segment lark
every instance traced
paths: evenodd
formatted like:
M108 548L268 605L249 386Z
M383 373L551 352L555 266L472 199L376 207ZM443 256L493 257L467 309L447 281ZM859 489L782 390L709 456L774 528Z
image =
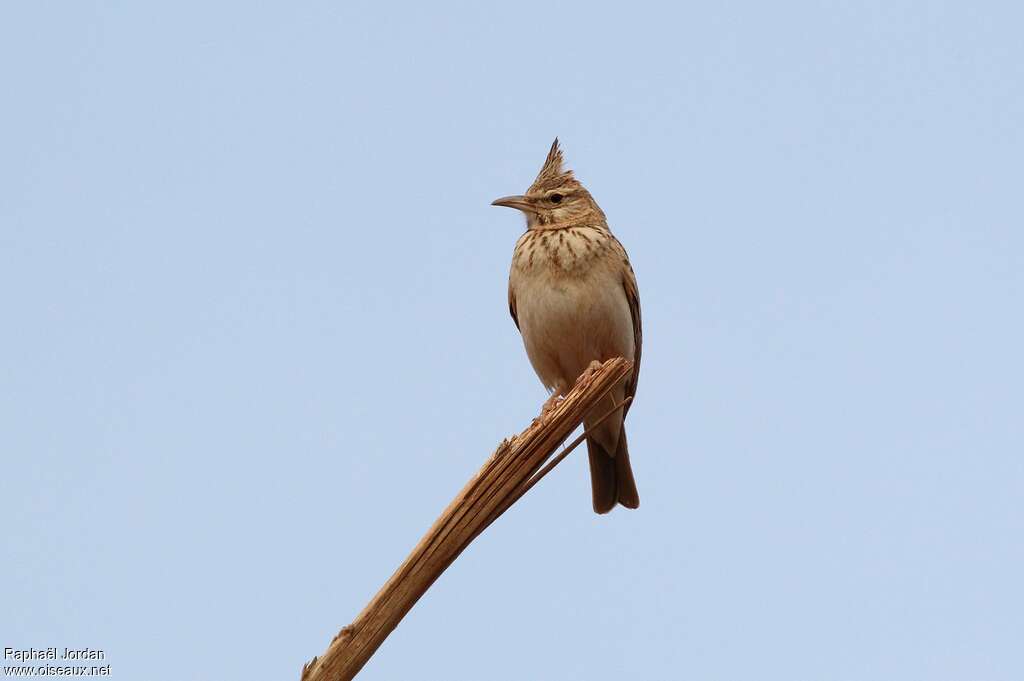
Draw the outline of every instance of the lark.
M546 408L570 389L580 375L594 367L594 363L620 356L634 361L632 373L597 406L585 422L594 512L607 514L617 503L628 508L638 508L639 499L630 462L624 423L630 402L595 427L594 421L628 397L635 396L641 357L641 318L637 282L625 250L610 230L605 215L589 192L564 165L563 155L556 138L538 175L525 194L498 198L493 205L515 208L525 213L527 229L515 245L509 279L508 299L511 316L521 334L529 360L544 386L553 393Z

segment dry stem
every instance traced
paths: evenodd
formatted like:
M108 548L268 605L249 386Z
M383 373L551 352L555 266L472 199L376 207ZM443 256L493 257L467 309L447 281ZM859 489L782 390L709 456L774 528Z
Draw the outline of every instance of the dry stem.
M561 402L518 435L503 441L483 466L460 491L401 565L351 624L342 628L322 656L314 658L303 667L301 681L346 681L353 678L400 621L439 576L475 538L566 456L581 440L577 440L542 469L547 460L615 384L629 374L633 363L621 358L615 358L604 363L599 369L583 376Z

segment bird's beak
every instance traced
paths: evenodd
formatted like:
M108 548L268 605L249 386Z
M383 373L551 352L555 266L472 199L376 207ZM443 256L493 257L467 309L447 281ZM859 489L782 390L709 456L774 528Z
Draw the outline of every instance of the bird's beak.
M533 211L534 209L532 205L529 201L526 196L518 195L501 197L493 201L491 205L514 208L523 211Z

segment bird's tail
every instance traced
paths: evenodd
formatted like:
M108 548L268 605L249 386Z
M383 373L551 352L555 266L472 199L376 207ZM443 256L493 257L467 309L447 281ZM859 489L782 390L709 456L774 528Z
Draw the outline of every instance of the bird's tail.
M617 503L633 510L639 506L639 497L630 463L625 428L621 428L616 450L613 455L595 439L591 437L587 437L588 454L591 476L594 512L601 514L611 511Z

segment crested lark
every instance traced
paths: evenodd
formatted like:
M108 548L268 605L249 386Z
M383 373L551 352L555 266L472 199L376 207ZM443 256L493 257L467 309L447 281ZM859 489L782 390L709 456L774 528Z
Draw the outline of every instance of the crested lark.
M518 209L526 215L527 230L515 245L509 280L509 306L513 320L521 332L530 362L544 385L553 392L552 400L564 395L593 363L620 356L634 361L633 372L592 411L594 421L628 396L635 395L641 356L641 322L637 283L624 248L612 234L602 210L570 170L564 170L562 153L556 138L538 176L525 194L497 199L492 204ZM618 503L628 508L638 508L639 499L630 464L624 422L628 404L592 430L590 419L583 424L591 433L587 438L594 511L605 514Z

